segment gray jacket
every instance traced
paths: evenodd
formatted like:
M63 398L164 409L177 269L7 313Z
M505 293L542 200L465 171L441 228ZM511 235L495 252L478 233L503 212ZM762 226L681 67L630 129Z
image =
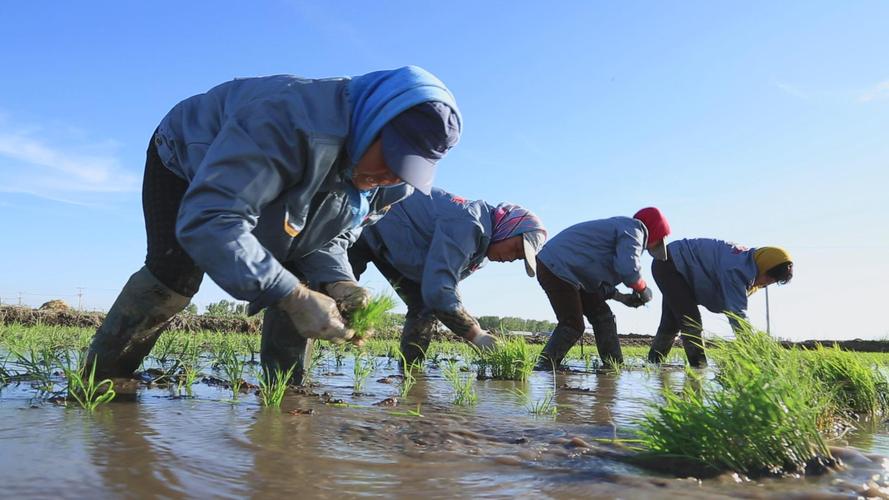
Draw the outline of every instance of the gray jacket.
M483 201L468 201L438 188L433 189L430 197L417 192L392 208L380 222L364 231L361 236L376 256L386 261L407 278L420 284L424 304L433 311L454 311L461 307L457 284L483 265L491 240L493 207Z
M312 283L331 281L341 275L352 276L345 250L364 226L373 223L393 204L413 192L411 187L404 185L369 192L369 213L356 221L354 200L357 193L349 181L352 167L363 151L350 156L351 122L362 119L353 112L353 100L361 99L364 107L376 106L361 136L374 137L387 119L417 103L432 99L413 90L422 86L415 81L405 83L405 92L379 97L371 92L350 97L351 82L370 77L380 80L398 71L371 73L362 77L313 80L284 75L234 80L178 103L161 122L154 139L164 165L189 183L177 220L177 237L192 259L221 287L237 299L250 301L251 313L272 304L291 292L299 280L280 263L289 262ZM389 85L398 88L400 81Z
M701 238L677 240L668 244L668 254L678 271L693 289L697 302L713 313L733 313L743 318L747 318L748 292L752 288L758 272L754 257L754 250L722 240ZM731 321L733 326L737 326L735 321Z
M634 218L618 216L610 218L579 223L564 230L549 240L538 254L538 258L554 275L584 291L599 293L606 297L610 297L614 290L614 286L621 283L629 287L635 284L641 279L641 256L646 245L647 231L643 223Z

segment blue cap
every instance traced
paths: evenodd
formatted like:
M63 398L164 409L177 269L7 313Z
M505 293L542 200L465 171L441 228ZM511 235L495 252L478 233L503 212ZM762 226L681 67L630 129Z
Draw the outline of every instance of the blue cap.
M387 123L383 128L380 134L383 155L388 167L403 180L426 195L430 194L435 174L436 163L457 143L460 135L460 124L458 114L449 106L440 102L428 101L405 110Z

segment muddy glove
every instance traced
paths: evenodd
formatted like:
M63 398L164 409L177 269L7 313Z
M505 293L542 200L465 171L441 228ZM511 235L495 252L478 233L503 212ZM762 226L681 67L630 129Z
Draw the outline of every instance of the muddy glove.
M648 303L653 299L653 295L651 291L650 287L646 287L639 291L633 291L632 298L636 303L630 307L638 307Z
M299 334L307 338L317 338L327 340L337 344L353 338L353 332L345 327L344 322L338 310L335 300L321 293L313 291L303 285L298 285L291 294L287 295L276 304L278 308L287 314Z
M335 300L340 312L345 316L349 316L354 311L366 306L370 300L370 294L368 290L359 286L357 282L345 280L326 284L323 288L327 295Z
M616 290L611 298L610 298L623 304L629 307L638 307L639 304L637 304L633 294L625 294L617 291Z
M496 344L496 338L483 330L475 319L463 307L459 307L451 311L436 311L435 314L441 322L445 324L452 332L470 342L481 349L488 349L492 347Z

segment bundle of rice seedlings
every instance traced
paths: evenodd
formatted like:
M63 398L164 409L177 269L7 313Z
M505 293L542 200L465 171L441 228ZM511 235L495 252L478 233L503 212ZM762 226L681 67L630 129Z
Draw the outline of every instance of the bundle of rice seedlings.
M643 464L658 460L661 465L671 463L682 464L701 475L732 471L754 476L768 474L804 472L809 465L832 463L830 452L819 430L818 421L829 401L796 350L787 350L763 332L755 331L747 325L732 342L722 342L715 359L719 374L715 380L702 380L699 391L693 385L678 394L665 390L663 404L653 403L651 409L640 422L639 438L647 450L640 458ZM687 377L700 377L693 370L687 370Z
M492 379L500 379L525 381L530 377L538 356L538 350L526 343L523 337L508 337L497 343L493 348L485 350L479 352L476 363L481 368L486 367L490 370Z
M389 295L377 295L369 300L367 305L352 312L349 319L349 326L354 332L355 340L359 341L371 335L377 330L383 327L388 322L388 314L396 305L395 299Z
M830 407L837 417L862 416L871 418L883 415L887 409L887 399L889 399L889 385L884 375L862 357L854 353L841 350L838 346L827 348L819 344L814 350L802 352L811 369L813 376L821 382L830 398Z

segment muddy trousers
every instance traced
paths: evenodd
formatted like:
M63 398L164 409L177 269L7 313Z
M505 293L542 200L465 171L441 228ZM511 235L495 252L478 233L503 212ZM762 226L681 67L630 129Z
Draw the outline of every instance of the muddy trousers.
M555 313L558 323L542 353L538 368L549 369L560 364L569 350L580 338L584 329L584 315L592 326L599 355L606 366L616 366L623 362L622 354L614 317L604 297L597 293L578 290L571 284L554 275L543 263L537 260L537 279L546 294Z
M437 322L434 312L425 305L422 298L421 284L404 276L395 268L383 259L376 256L363 238L359 238L349 249L348 255L354 276L358 279L366 270L369 263L373 263L380 272L393 287L407 306L408 310L406 315L400 343L400 348L405 360L409 364L420 361L425 358L425 354L431 342Z
M186 307L200 286L203 273L179 244L175 235L175 224L182 198L188 186L186 182L175 175L163 166L152 140L147 150L143 184L142 198L148 246L145 266L131 276L103 321L91 343L88 360L96 365L96 374L103 377L114 376L121 377L130 376L140 365L145 356L149 354L167 321Z
M663 297L661 320L648 355L649 362L659 363L667 356L677 335L682 332L682 344L690 365L694 367L701 367L707 365L702 334L701 317L693 290L682 275L678 272L672 260L664 261L655 260L652 265L652 273Z

